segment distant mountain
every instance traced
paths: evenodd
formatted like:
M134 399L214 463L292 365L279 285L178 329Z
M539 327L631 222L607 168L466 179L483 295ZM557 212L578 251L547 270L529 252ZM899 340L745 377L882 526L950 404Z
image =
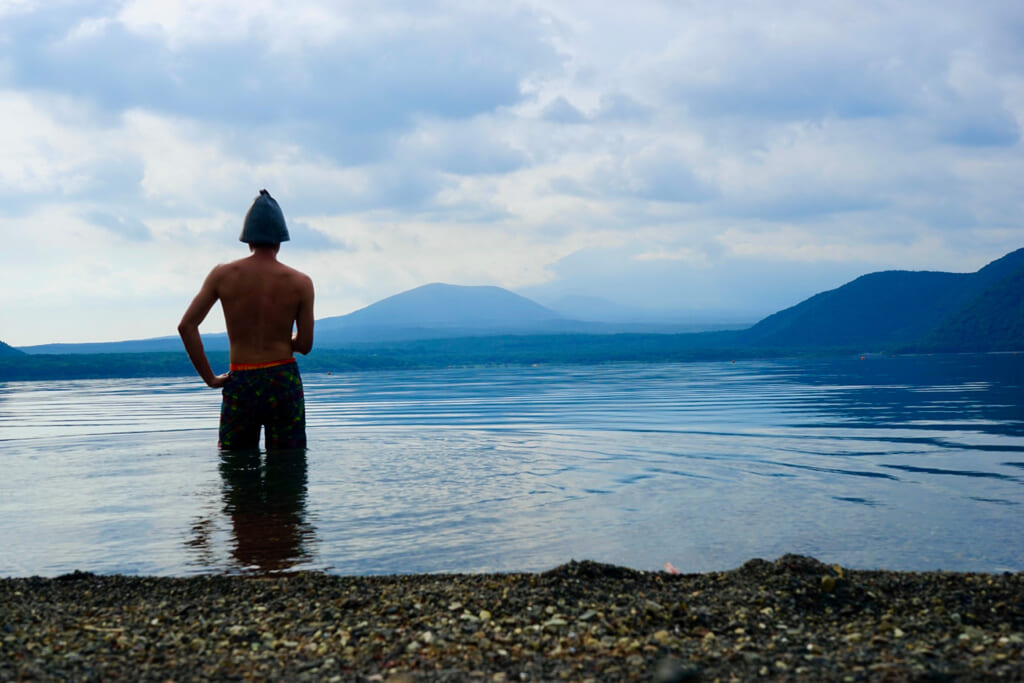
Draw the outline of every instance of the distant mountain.
M422 286L387 298L347 315L323 318L316 322L314 349L344 348L355 344L369 344L429 339L507 335L592 334L671 334L704 330L709 326L672 323L611 323L573 320L526 298L499 287L487 286L463 286L435 283ZM148 339L112 342L47 344L23 347L23 351L33 354L69 354L179 352L184 351L180 339L176 335ZM229 348L225 333L203 334L206 351L220 351Z
M136 340L102 342L56 343L20 347L22 351L35 355L40 354L84 354L107 353L183 352L184 348L178 335ZM208 351L222 351L228 349L227 336L223 333L203 334L204 347Z
M1009 254L974 273L964 274L937 272L888 271L868 274L836 289L818 294L794 306L767 317L742 334L743 341L750 345L792 348L853 347L888 347L917 344L927 339L939 342L935 336L947 325L953 325L965 339L971 332L996 323L989 318L1003 317L1007 311L1004 307L1019 303L1023 291L1012 282L1024 265L1024 248ZM983 304L975 303L990 287L994 293ZM969 317L957 323L961 315Z
M315 345L319 348L336 348L357 343L374 343L448 338L508 335L623 334L653 334L689 332L708 328L681 323L623 323L572 319L522 296L496 286L467 286L433 283L398 294L346 315L317 320Z
M322 319L317 326L325 330L356 326L392 327L503 327L529 324L562 318L559 314L526 298L496 286L468 286L434 283L421 286L392 296L346 315Z
M564 318L578 321L597 322L630 329L625 331L675 333L744 329L750 326L757 316L704 311L656 309L624 305L599 297L572 295L540 302Z
M522 332L527 330L548 332L555 331L566 324L559 314L530 300L498 287L490 286L466 286L432 283L391 296L347 315L325 318L317 321L315 335L317 348L331 348L349 344L465 336L475 336Z
M14 356L23 354L23 352L10 346L4 342L0 341L0 356Z
M429 284L395 295L349 314L317 320L314 349L333 349L397 342L465 337L588 335L676 335L678 345L697 343L703 348L762 350L772 353L848 349L862 350L961 351L1017 350L1024 348L1024 249L1017 250L972 273L951 273L927 271L885 271L864 275L838 288L818 294L794 306L774 314L741 331L697 337L689 333L710 329L693 324L620 323L576 320L500 287ZM162 351L184 353L178 336L105 343L40 345L21 349L34 354L131 353ZM203 335L204 343L208 351L224 351L228 346L225 334ZM0 342L0 355L19 352ZM577 305L595 305L595 316L601 303L576 301Z
M618 304L599 297L576 295L562 297L547 303L548 307L557 312L563 317L584 321L601 322L635 322L642 319L641 313L632 308Z

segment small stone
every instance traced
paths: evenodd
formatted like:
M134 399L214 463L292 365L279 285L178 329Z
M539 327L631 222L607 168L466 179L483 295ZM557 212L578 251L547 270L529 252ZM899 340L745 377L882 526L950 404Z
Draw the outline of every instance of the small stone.
M692 683L700 679L700 670L693 667L684 667L676 658L670 657L664 657L658 663L652 681L654 683Z
M556 630L563 627L567 626L569 624L566 620L559 618L551 618L541 626L547 630Z

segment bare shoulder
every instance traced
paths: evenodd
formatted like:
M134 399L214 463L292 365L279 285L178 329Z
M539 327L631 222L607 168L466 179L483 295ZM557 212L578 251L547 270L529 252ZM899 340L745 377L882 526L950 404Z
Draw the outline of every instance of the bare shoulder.
M231 289L234 285L242 276L243 265L240 260L230 261L231 262L217 264L210 271L203 284L203 289L207 294L218 298L224 295L226 291Z
M220 263L216 265L211 269L210 274L212 276L224 276L232 272L236 272L243 267L245 259L237 259L224 263Z
M283 263L281 265L285 268L287 273L297 282L302 284L302 286L307 286L312 287L312 279L307 274Z
M204 288L215 287L221 281L222 281L227 272L229 264L222 263L214 266L209 272L204 282Z

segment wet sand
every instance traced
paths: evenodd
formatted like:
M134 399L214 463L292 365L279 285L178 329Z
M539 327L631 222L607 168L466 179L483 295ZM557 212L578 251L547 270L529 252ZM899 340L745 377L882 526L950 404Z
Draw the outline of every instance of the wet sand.
M1024 574L858 571L825 565L811 558L789 555L772 562L753 559L736 570L691 575L638 571L590 562L573 562L542 573L352 577L305 573L267 577L223 576L176 578L106 576L78 573L52 578L0 579L0 680L141 680L394 681L727 681L731 680L892 681L1024 680Z

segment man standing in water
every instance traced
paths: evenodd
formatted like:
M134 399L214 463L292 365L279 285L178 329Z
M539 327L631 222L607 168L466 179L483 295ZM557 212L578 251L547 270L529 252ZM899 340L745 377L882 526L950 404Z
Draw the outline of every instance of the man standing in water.
M261 426L265 430L266 449L304 448L306 444L304 401L301 379L293 353L307 354L312 349L314 320L313 306L314 290L310 277L276 260L280 242L290 240L282 210L266 190L261 190L246 215L239 240L249 244L251 256L217 266L211 271L179 323L178 330L190 359L201 378L211 387L223 389L219 436L219 446L224 450L258 449ZM208 361L198 327L218 300L222 305L230 346L230 373L215 376Z

